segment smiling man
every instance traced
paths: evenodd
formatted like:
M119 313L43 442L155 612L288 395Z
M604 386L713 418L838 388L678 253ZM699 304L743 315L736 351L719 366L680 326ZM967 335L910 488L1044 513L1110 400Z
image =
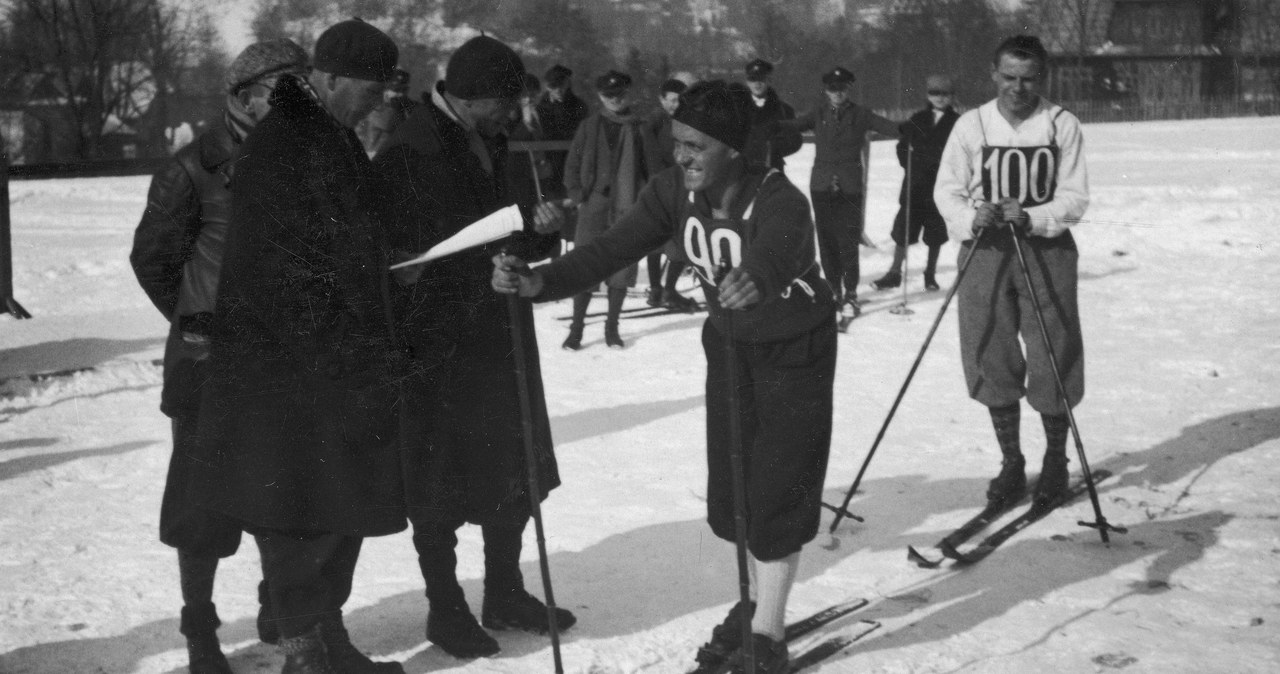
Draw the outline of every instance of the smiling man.
M708 366L706 381L708 488L708 521L716 537L735 541L729 430L735 414L742 430L747 502L748 551L755 570L754 602L736 605L697 656L705 671L743 671L741 621L749 619L758 674L786 672L788 659L783 630L786 602L796 572L801 548L816 535L830 442L836 339L833 296L816 264L813 228L806 199L780 171L749 163L744 153L751 124L751 101L745 88L718 81L697 84L684 94L673 124L676 166L655 175L634 207L610 230L546 266L524 272L523 261L506 255L494 258L493 289L545 301L567 297L586 289L670 240L677 243L679 254L697 270L711 312L701 335ZM729 408L727 340L732 342L739 409Z
M1047 52L1038 38L1022 35L1006 39L994 53L992 76L997 97L958 119L943 153L933 196L953 238L961 243L961 260L973 249L970 267L958 291L958 311L962 361L970 396L988 407L1003 459L1000 473L990 484L986 496L992 506L1013 505L1026 491L1025 462L1020 445L1020 400L1025 394L1031 406L1041 414L1047 444L1034 498L1038 507L1050 506L1067 488L1069 476L1065 448L1069 424L1067 409L1078 404L1084 393L1083 344L1077 302L1077 249L1069 226L1083 216L1089 199L1080 122L1073 114L1039 96L1046 72ZM1068 400L1059 395L1026 284L1021 276L1009 224L1018 229L1028 251L1027 262Z

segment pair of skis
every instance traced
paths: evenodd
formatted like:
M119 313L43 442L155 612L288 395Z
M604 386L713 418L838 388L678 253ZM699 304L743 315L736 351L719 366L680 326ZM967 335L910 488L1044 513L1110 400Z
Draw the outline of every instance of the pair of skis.
M1078 479L1057 500L1044 506L1033 505L1015 518L982 539L978 544L962 552L960 546L974 536L1014 509L1025 500L994 506L990 505L942 539L935 546L941 553L942 557L934 559L927 557L912 546L908 546L908 560L923 568L937 568L948 558L958 565L968 565L975 564L988 556L1007 540L1057 509L1083 495L1090 488L1085 479ZM1092 473L1094 483L1107 479L1112 474L1103 468ZM1122 534L1123 528L1113 527Z
M789 663L788 673L799 672L806 668L811 667L836 654L879 628L881 623L869 620L861 620L852 627L819 642L798 653ZM786 626L784 641L789 644L823 627L868 605L869 601L863 598L855 598L829 606ZM732 657L717 663L704 663L689 672L689 674L726 674L732 671L735 665Z

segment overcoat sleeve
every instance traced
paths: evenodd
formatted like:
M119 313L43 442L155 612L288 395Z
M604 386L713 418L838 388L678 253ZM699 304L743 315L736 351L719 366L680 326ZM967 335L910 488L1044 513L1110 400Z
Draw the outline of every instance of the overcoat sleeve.
M177 303L183 266L189 256L200 227L200 204L199 195L186 168L176 158L153 176L148 193L147 204L135 232L130 261L141 287L160 312L167 318L172 318Z

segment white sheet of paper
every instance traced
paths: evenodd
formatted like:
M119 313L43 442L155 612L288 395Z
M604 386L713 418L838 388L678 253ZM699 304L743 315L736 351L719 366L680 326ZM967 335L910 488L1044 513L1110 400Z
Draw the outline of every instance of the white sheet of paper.
M487 244L523 229L523 219L517 206L513 204L503 208L473 223L449 238L434 246L424 253L412 259L392 265L392 270L419 264L423 264L467 249Z

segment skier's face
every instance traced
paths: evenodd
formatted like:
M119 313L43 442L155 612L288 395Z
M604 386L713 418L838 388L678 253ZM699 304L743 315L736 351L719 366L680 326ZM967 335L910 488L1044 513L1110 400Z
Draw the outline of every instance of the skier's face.
M724 143L698 130L679 121L673 121L672 132L674 140L674 158L677 165L681 167L684 187L693 192L698 192L721 186L734 178L735 163L739 161L740 153Z
M1043 78L1042 66L1035 59L1025 59L1009 53L1005 53L1000 56L992 76L997 88L998 105L1004 111L1020 118L1030 114L1038 106Z

